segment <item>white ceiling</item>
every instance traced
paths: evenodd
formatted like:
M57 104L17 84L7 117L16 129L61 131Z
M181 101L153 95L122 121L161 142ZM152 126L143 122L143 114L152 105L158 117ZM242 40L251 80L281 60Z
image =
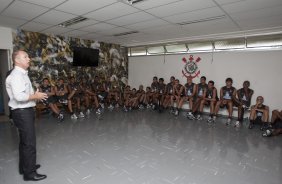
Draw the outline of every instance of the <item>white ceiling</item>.
M145 0L142 2L131 5L124 0L0 0L0 26L23 29L29 31L54 34L115 43L127 46L145 45L157 43L209 39L224 37L231 37L262 34L282 33L282 0ZM64 28L57 25L61 23L78 16L82 16L90 19L89 20ZM226 16L221 19L189 24L181 26L177 23L202 20L218 16ZM139 31L137 33L121 36L115 36L113 35L126 32Z

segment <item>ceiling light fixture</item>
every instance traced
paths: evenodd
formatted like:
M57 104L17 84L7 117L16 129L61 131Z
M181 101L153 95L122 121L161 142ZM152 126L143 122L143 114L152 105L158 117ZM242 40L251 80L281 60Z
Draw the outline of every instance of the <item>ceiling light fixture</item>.
M112 35L114 36L123 36L131 34L140 33L137 31L131 31L129 32L125 32Z
M226 18L226 16L224 15L219 15L221 16L217 16L201 19L195 20L184 22L176 23L179 25L185 25L192 24L196 23L205 22L216 20Z
M62 27L67 27L78 23L82 22L86 20L87 20L89 19L81 16L77 16L79 17L76 17L67 21L63 22L59 24L58 25Z
M145 0L126 0L127 2L128 3L132 5L133 4L135 4L143 1Z

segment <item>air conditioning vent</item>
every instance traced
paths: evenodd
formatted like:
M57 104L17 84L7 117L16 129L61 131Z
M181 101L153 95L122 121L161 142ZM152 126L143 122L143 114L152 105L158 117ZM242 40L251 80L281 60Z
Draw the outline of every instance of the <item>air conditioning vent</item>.
M125 36L126 35L138 33L138 31L131 31L129 32L125 32L112 35L114 36Z
M226 17L225 15L219 15L221 16L217 16L201 19L195 20L184 22L177 23L177 24L182 25L194 24L195 23L206 22L215 20L222 19Z
M81 16L79 16L74 18L59 24L59 26L63 27L67 27L87 20L89 19Z

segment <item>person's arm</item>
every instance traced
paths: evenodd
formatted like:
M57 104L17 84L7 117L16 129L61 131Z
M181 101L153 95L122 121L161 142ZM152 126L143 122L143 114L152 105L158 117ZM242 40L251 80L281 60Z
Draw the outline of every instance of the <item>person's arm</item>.
M46 93L39 92L39 88L34 94L30 94L32 95L26 93L26 88L25 84L27 84L23 80L19 82L20 81L17 81L22 79L15 80L11 79L10 81L11 89L12 92L14 97L17 101L22 102L36 100L40 100L48 98Z
M220 92L220 100L223 100L223 89L221 87Z
M198 91L198 84L195 84L194 88L193 89L191 97L194 97Z
M215 88L213 90L213 94L211 102L212 101L216 101L217 91L217 89Z

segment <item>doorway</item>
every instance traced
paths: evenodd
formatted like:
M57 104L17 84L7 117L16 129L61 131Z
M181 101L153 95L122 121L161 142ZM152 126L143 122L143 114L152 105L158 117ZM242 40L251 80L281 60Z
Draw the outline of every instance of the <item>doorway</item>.
M5 85L6 73L8 72L9 68L9 50L0 49L0 73L1 71L0 80L0 113L1 115L5 114L7 115L9 114L8 101L8 96L6 92Z

